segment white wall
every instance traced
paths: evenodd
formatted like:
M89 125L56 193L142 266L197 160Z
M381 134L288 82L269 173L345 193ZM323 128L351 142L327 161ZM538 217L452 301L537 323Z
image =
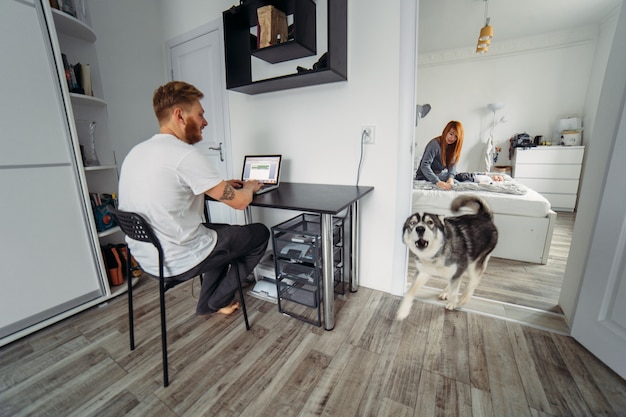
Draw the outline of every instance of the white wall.
M626 66L626 11L622 10L605 28L607 37L612 40L607 47L599 48L600 59L608 57L608 64L601 83L602 89L593 99L597 98L597 116L595 120L594 136L591 146L587 147L583 180L580 188L577 218L573 234L573 238L559 302L566 316L571 322L574 318L580 289L583 279L595 279L591 271L587 271L587 276L583 276L586 266L602 192L606 181L607 164L610 160L616 135L615 131L619 125L623 107L626 84L626 78L624 70ZM615 210L623 211L624 207L616 207ZM622 189L613 191L624 193L624 186ZM612 49L612 54L608 54L607 49ZM617 16L621 19L618 24Z
M619 13L620 12L616 10L601 23L594 45L594 52L592 72L589 81L585 103L583 123L586 131L585 136L589 139L594 137L594 132L600 94L605 79L605 75L607 68L607 64L615 35Z
M286 169L282 175L286 181L337 184L355 184L360 150L360 129L362 125L376 125L376 144L365 148L360 185L374 185L375 192L361 202L361 256L360 279L363 286L390 292L394 242L399 236L394 216L397 197L396 172L389 168L395 166L398 142L398 92L399 30L395 29L382 37L366 23L375 20L379 26L397 28L400 16L398 0L381 7L376 1L351 1L348 10L348 82L323 85L253 96L230 92L232 145L234 158L238 161L245 152L280 152L287 157ZM277 213L266 210L260 214L268 225L275 223Z
M582 117L594 56L594 42L597 32L596 28L584 28L575 32L558 33L499 44L494 41L486 55L475 55L472 48L456 51L444 51L420 56L417 100L420 104L430 103L433 109L419 124L416 134L417 145L416 160L420 157L427 142L440 134L448 120L460 120L465 127L465 139L462 156L458 167L458 171L478 171L482 169L485 147L493 122L493 114L487 107L487 103L502 102L506 106L496 114L497 121L504 115L508 121L495 127L494 144L503 148L496 165L511 165L508 156L509 140L514 134L525 132L532 136L543 135L546 140L555 140L555 127L558 119L573 116Z
M161 26L161 10L153 0L110 0L108 1L89 1L89 12L93 29L97 36L96 44L102 81L104 91L95 93L107 100L109 119L109 131L119 166L131 147L153 135L159 128L152 109L152 96L154 89L165 81L165 57Z
M399 191L398 178L410 178L410 162L405 163L406 173L398 174L399 154L410 160L410 155L399 151L399 142L411 144L412 136L399 141L400 86L399 76L401 4L416 4L416 0L394 0L383 5L373 0L348 1L348 81L251 96L234 92L228 92L233 160L238 162L246 152L281 152L287 159L282 178L286 181L337 184L355 184L360 148L360 127L373 124L376 128L376 144L365 148L360 184L375 186L375 191L361 202L361 252L360 281L363 286L391 292L394 263L402 263L394 279L403 282L405 278L405 250L400 243L400 230L396 206L398 201L406 201L403 217L408 216L409 205L404 186ZM172 2L162 1L158 7L145 0L133 7L121 0L93 2L94 18L94 28L99 35L98 45L101 61L125 62L124 69L115 71L119 76L109 76L102 80L112 94L107 94L112 130L117 129L116 147L119 163L131 145L147 138L157 128L151 112L151 92L167 78L165 74L164 43L201 25L221 18L222 12L238 2L188 0ZM255 209L255 220L260 219L270 226L292 213ZM382 37L380 30L372 30L371 22L386 29ZM146 59L139 55L145 46ZM413 106L410 93L408 108ZM414 85L409 83L409 91L414 91Z

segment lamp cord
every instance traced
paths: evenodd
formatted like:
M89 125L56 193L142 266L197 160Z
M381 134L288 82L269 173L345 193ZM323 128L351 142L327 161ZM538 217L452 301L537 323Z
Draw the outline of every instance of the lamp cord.
M364 149L364 140L366 132L364 129L362 132L360 144L360 155L358 167L357 171L356 186L358 186L359 185L361 169L363 159Z
M487 26L489 22L488 21L488 0L485 0L485 20L484 18L486 27Z

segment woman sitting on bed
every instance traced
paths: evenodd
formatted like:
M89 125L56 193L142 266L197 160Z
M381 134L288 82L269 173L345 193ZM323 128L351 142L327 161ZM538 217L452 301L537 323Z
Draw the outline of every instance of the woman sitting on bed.
M451 190L456 172L456 166L459 160L463 144L464 134L463 125L458 121L450 121L444 129L442 135L431 140L426 146L416 173L415 179L420 180L427 180L435 184L440 188L446 190Z

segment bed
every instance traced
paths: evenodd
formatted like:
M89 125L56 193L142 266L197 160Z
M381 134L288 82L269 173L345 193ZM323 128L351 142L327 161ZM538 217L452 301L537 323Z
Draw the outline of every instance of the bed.
M552 210L548 200L535 191L516 181L508 175L504 175L504 181L487 184L468 182L462 182L455 185L454 190L448 191L441 190L429 181L413 180L412 212L427 212L444 215L451 215L450 206L453 199L460 194L476 194L483 198L494 213L494 220L499 232L498 243L492 254L493 257L542 264L547 263L553 233L556 220L556 213Z

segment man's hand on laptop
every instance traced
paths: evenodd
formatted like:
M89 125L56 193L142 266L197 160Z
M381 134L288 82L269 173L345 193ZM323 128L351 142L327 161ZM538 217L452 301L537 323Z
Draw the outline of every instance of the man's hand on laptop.
M227 181L229 184L231 186L236 189L239 189L243 187L244 183L243 181L236 179L232 179Z
M243 189L241 188L249 189L253 193L255 193L261 189L264 184L257 180L250 180L244 181L236 179L232 179L227 181L229 185L235 189Z
M263 184L257 180L249 180L242 183L243 188L245 188L250 189L254 194L262 188Z
M253 193L257 191L261 188L262 188L263 184L257 180L250 180L244 181L236 179L226 181L235 189L240 189L245 188L251 190Z

